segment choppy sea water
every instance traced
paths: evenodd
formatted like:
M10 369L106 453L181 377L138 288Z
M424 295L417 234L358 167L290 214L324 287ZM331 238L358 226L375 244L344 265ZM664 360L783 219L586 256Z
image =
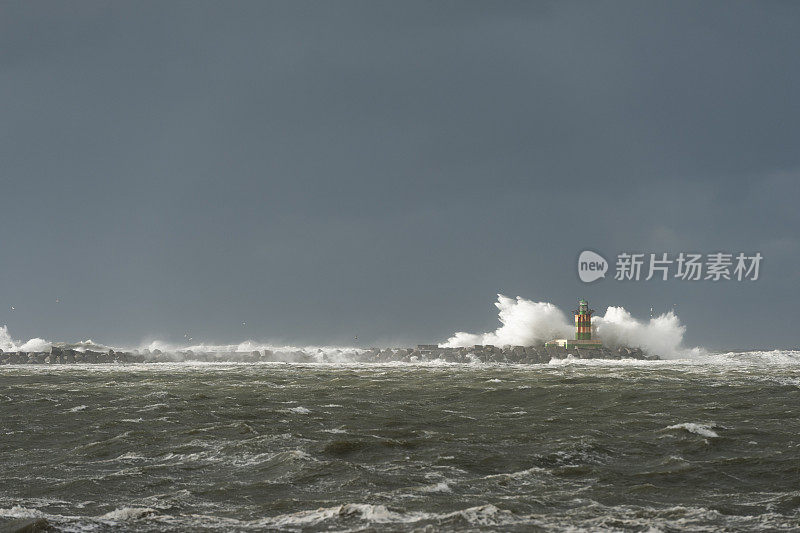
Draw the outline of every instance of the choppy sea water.
M528 366L474 365L386 365L188 364L35 366L0 366L0 519L43 516L62 531L265 530L346 531L475 530L520 531L542 530L703 531L798 530L800 523L800 357L796 351L722 355L703 362L646 362L590 361Z

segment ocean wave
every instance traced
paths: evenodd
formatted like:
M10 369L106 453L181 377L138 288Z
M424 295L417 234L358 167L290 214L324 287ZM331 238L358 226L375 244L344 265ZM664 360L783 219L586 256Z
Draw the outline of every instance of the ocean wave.
M374 524L409 524L430 521L443 522L456 521L475 526L494 526L511 524L520 520L512 512L500 509L492 504L473 507L448 513L439 513L416 511L394 511L383 505L350 503L342 505L301 511L264 519L254 524L263 527L271 527L286 528L316 526L328 521L354 519Z
M445 482L440 482L433 484L424 486L417 489L419 492L432 493L452 493L452 488Z
M800 364L800 351L796 350L755 350L751 351L710 353L699 359L700 362L725 365L733 364L742 365L795 365Z
M571 507L560 512L521 514L489 504L470 507L449 512L406 511L379 504L353 503L311 509L248 520L199 513L175 514L145 506L124 506L97 516L66 516L18 506L0 510L0 516L7 518L45 518L60 531L103 531L110 527L140 531L167 530L301 530L409 530L430 526L443 530L516 528L568 531L796 531L796 517L778 509L790 510L796 508L798 496L794 494L781 494L773 498L777 510L749 515L728 514L712 508L693 506L604 505L590 499L575 499Z
M715 424L707 424L688 422L690 423L682 423L669 426L664 429L673 430L679 429L708 438L719 438L719 436L713 429Z
M145 508L135 507L123 507L107 513L99 517L99 519L104 520L121 521L136 520L151 516L157 513L155 509L144 507Z
M43 516L43 513L35 509L32 509L17 505L10 508L0 508L0 516L11 518L37 518Z
M302 406L298 406L292 408L281 410L281 412L286 412L298 414L307 414L311 413L311 410Z

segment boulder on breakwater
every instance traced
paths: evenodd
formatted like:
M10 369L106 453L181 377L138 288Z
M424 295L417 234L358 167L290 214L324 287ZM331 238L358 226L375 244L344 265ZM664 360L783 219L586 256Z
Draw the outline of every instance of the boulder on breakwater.
M0 533L36 533L48 531L55 531L44 518L24 518L13 520L0 524Z

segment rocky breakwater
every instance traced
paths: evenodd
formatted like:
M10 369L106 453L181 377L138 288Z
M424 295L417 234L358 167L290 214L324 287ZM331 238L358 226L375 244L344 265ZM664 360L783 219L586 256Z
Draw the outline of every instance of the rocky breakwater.
M474 363L545 364L554 359L576 358L581 359L624 359L657 360L659 357L646 354L639 348L622 347L614 349L607 348L593 349L566 349L562 347L528 346L507 346L477 345L469 347L444 348L433 345L419 345L415 348L373 349L367 350L359 355L358 361L377 363L397 361L408 362L428 362L441 361L455 363Z
M158 363L188 361L209 362L277 362L300 363L340 363L359 362L364 363L419 362L476 363L545 364L554 359L632 359L647 360L660 359L656 356L646 354L639 348L621 347L613 349L603 347L598 349L566 349L562 347L528 346L507 346L477 345L469 347L445 348L434 345L419 345L415 348L376 348L364 349L354 348L328 349L256 350L249 352L194 352L190 350L167 352L156 350L117 351L110 349L106 351L80 350L54 346L47 352L0 352L0 364L85 364L122 363Z
M105 352L100 352L88 350L78 350L53 347L45 352L4 352L0 349L0 364L43 364L110 363L145 362L145 358L137 354L119 351L109 350Z

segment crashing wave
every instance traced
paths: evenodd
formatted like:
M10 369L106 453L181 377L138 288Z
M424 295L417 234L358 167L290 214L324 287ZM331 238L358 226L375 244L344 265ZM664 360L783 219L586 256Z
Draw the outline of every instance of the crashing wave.
M548 302L535 302L518 296L515 300L498 293L498 299L495 305L499 309L498 317L501 324L495 331L477 334L462 332L457 332L441 346L448 347L459 347L479 344L504 345L532 345L558 338L569 338L574 332L574 326L560 309ZM608 348L629 347L639 348L647 353L669 358L695 357L705 352L699 348L688 349L682 346L685 327L672 310L644 322L637 320L624 307L607 307L605 314L593 317L593 324L599 337Z

